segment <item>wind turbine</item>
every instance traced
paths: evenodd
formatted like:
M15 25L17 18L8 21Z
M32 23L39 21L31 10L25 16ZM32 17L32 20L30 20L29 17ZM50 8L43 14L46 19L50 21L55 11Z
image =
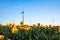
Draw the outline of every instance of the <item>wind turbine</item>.
M24 24L24 11L22 10L21 14L22 12L22 20Z

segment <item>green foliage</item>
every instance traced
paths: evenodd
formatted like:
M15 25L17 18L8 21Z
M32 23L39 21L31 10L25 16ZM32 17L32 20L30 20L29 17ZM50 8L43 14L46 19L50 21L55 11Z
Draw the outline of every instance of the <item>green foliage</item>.
M11 29L11 28L5 26L1 26L3 27L0 27L0 35L4 35L5 37L5 39L3 40L7 40L9 38L12 40L60 40L60 33L59 33L57 28L50 28L52 29L45 28L47 29L41 28L32 28L31 30L27 31L19 29L17 30L19 30L17 34L12 34Z

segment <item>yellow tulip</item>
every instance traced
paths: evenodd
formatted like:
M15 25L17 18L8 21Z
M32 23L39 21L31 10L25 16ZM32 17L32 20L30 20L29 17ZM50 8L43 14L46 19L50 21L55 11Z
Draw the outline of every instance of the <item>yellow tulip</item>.
M6 23L6 26L12 28L12 24L10 23Z
M24 30L24 27L20 27L21 30Z
M41 27L45 29L46 29L46 26Z
M15 27L12 28L12 33L15 34L18 32L18 29Z
M2 35L0 35L0 40L4 40L4 36Z
M58 28L58 32L60 32L60 25Z
M2 24L0 24L0 27L2 27Z
M17 25L17 28L20 28L20 25Z
M54 27L51 25L49 25L49 29L52 28Z
M32 25L29 26L32 28L34 28L34 26Z
M32 28L30 27L25 27L24 29L27 31L28 31Z
M21 21L20 24L23 25L23 21Z
M16 24L12 23L10 26L11 28L16 27Z
M58 32L60 32L60 29L58 29Z

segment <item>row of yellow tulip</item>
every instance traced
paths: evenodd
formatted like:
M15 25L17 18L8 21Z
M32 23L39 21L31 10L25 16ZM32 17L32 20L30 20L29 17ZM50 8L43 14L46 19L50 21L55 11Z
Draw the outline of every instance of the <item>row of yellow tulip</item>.
M49 26L46 25L44 26L39 23L37 24L39 25L32 24L34 25L24 25L23 21L22 23L21 21L19 25L13 24L15 23L10 24L8 23L5 25L0 24L0 27L4 26L7 27L11 28L12 35L13 34L17 34L19 30L19 29L27 31L32 30L34 28L39 28L48 29L46 28L50 29L53 28L57 28L59 33L60 33L60 26L53 26L49 25ZM3 40L4 39L4 35L0 35L0 40Z

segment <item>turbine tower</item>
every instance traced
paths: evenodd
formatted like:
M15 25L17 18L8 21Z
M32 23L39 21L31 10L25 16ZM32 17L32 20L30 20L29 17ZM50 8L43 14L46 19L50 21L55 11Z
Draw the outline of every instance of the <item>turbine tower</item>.
M24 11L22 9L22 20L24 24Z

